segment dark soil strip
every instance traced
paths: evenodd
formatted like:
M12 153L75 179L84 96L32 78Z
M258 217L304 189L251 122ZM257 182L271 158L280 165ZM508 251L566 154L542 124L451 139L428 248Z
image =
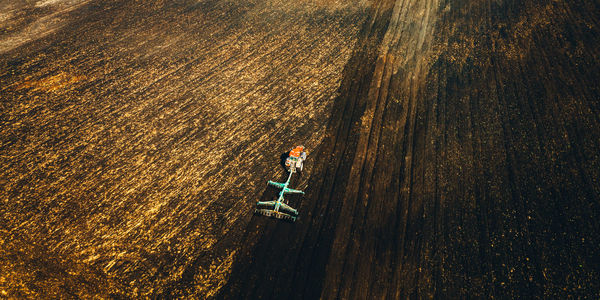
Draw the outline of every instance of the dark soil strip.
M384 61L379 72L378 47L388 26L390 8L378 1L361 33L361 40L348 66L329 126L329 135L320 148L307 196L300 205L301 219L293 225L255 217L246 233L244 248L234 266L229 284L223 288L220 298L307 298L311 299L454 298L598 297L600 210L598 87L600 47L597 4L581 1L440 1L431 56L418 57L432 60L423 65L411 62L415 40L401 40L388 51L397 59L409 61L396 70L391 56L379 56ZM376 80L378 97L367 94ZM360 131L365 118L370 118L368 132ZM367 107L373 108L370 114L364 113ZM412 5L409 0L397 5Z

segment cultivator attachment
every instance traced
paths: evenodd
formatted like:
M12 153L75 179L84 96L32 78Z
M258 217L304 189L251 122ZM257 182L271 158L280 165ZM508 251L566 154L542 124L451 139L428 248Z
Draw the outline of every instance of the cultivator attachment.
M299 190L288 188L292 175L295 171L291 171L286 182L285 183L281 183L270 181L268 181L268 184L276 187L281 189L278 199L274 201L257 202L257 207L254 212L269 217L273 217L278 219L282 219L294 222L298 215L298 211L285 203L287 202L284 198L284 194L304 194L304 192Z

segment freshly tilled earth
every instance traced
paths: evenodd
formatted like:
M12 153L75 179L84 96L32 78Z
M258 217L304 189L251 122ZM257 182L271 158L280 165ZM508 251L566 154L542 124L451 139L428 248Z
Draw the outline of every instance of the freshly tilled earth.
M600 221L600 124L599 3L592 1L433 0L311 1L251 0L154 1L47 0L0 4L0 294L11 298L74 297L314 298L341 299L498 297L597 298L600 293ZM301 212L298 221L290 223L252 215L255 201L275 198L277 190L265 186L266 181L287 177L280 164L283 153L299 143L310 149L304 172L293 178L292 187L306 191L305 197L292 196L289 203Z

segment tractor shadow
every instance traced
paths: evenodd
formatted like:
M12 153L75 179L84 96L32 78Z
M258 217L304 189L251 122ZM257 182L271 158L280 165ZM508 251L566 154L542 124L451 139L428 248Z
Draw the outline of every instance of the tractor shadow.
M280 155L280 164L283 169L287 171L285 165L286 160L289 156L289 151L287 152L285 152Z

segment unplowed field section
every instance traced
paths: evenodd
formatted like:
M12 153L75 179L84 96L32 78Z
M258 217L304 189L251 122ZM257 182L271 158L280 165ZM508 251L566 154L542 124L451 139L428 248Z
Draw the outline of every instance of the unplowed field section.
M226 281L242 234L267 181L283 174L279 155L297 143L320 145L343 72L366 13L357 2L334 4L316 1L112 1L56 1L2 2L2 20L0 68L0 202L0 292L19 298L103 295L115 294L133 298L156 295L204 297L215 293ZM302 178L310 178L311 166Z
M140 1L56 0L14 2L0 1L0 294L12 298L162 297L280 299L465 298L600 297L600 5L599 1L534 0L345 0L249 0ZM292 196L289 203L301 212L295 224L252 215L255 201L275 198L277 189L266 187L266 181L287 178L279 160L283 152L302 142L310 151L304 173L293 178L292 187L306 191L305 197Z

